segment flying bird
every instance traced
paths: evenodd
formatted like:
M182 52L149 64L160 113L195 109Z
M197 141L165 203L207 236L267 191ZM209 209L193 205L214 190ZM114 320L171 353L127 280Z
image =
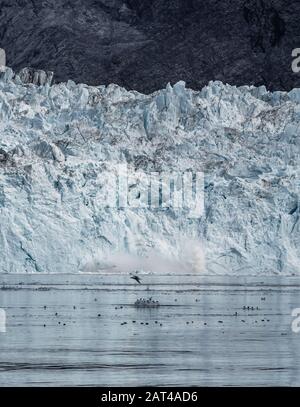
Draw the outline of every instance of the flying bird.
M139 276L135 275L131 275L131 277L130 278L134 280L138 283L141 284L141 280Z

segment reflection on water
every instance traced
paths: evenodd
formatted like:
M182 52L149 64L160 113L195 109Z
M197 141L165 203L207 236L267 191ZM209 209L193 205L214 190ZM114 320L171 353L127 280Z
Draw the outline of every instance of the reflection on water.
M6 333L0 333L0 385L133 385L300 385L299 365L300 335L291 332L292 309L300 306L300 278L232 278L189 276L145 276L140 287L126 276L64 275L3 275L0 293L0 307L6 311ZM133 305L137 298L151 296L162 305L158 308L147 309L137 308Z

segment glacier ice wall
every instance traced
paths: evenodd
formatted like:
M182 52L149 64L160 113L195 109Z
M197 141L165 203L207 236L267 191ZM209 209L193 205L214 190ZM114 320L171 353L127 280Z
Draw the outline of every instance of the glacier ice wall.
M91 87L71 81L51 86L47 82L42 86L22 82L8 67L0 79L0 272L63 272L96 271L110 267L120 268L127 262L131 268L142 258L147 269L159 272L170 271L178 272L185 271L221 274L295 274L299 272L300 248L299 220L300 90L270 93L263 87L234 87L214 81L200 91L187 90L183 81L147 96L115 85ZM101 198L107 182L104 173L115 171L115 163L127 163L137 169L148 171L203 171L205 175L205 213L200 219L190 219L180 212L127 208L123 210L103 206Z

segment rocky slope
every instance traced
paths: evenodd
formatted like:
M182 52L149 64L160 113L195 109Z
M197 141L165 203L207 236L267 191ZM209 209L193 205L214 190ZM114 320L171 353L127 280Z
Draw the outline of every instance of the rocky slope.
M69 79L93 85L115 83L126 88L148 93L165 87L168 82L175 83L180 80L185 80L188 87L199 89L211 80L218 80L235 85L266 85L269 90L289 90L300 85L300 77L291 70L292 50L300 46L299 1L274 0L111 0L0 0L0 47L6 48L8 64L18 71L25 66L54 71L56 81L65 81Z
M154 272L192 272L231 274L291 274L299 272L300 256L299 211L299 156L300 90L270 93L263 87L234 87L214 81L200 91L191 91L181 82L149 95L123 89L115 85L92 87L69 82L51 86L47 83L43 86L23 83L9 68L0 77L0 226L0 272L66 272L95 271L109 267L122 268L139 266ZM205 210L202 217L190 218L185 210L140 208L108 206L105 198L113 188L114 176L119 163L128 165L135 170L178 173L188 170L203 171L205 175ZM137 190L138 178L129 185L130 189ZM135 199L142 199L137 193Z

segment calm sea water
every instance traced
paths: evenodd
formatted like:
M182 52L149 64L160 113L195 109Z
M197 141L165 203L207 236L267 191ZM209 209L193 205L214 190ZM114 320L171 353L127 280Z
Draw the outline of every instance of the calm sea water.
M240 278L191 276L144 276L140 286L127 276L109 275L1 275L0 294L0 307L7 312L7 333L0 333L0 386L74 385L85 386L188 385L211 386L255 385L260 386L300 386L300 335L292 332L292 309L300 307L300 279L283 277ZM138 309L133 305L137 298L151 296L162 305L157 309Z

